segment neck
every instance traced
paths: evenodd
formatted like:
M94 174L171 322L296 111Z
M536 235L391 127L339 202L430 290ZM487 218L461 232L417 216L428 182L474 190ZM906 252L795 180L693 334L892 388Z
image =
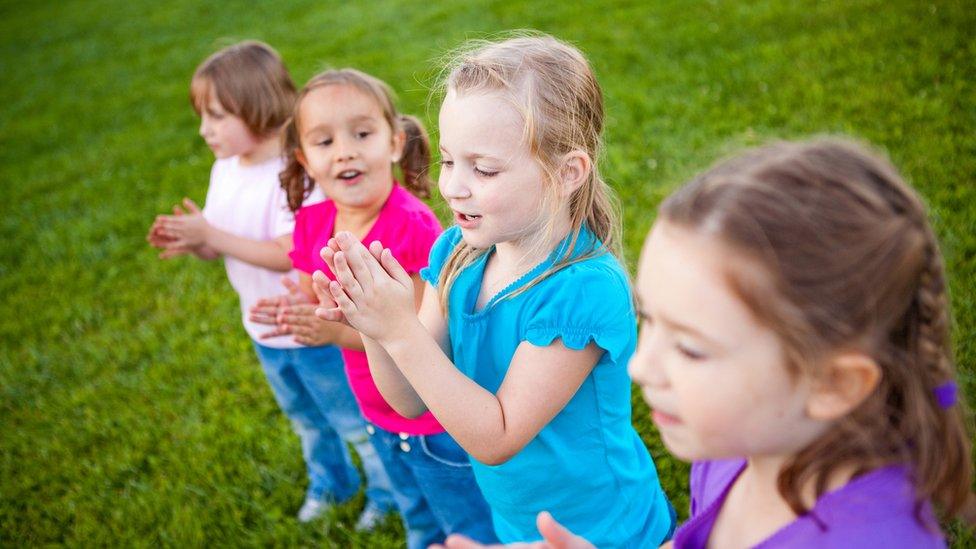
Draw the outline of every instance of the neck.
M240 154L240 165L256 165L269 160L277 156L281 156L283 152L282 139L282 135L280 131L275 131L274 133L259 141L253 149L244 154Z
M393 186L391 181L390 187L381 200L365 205L349 205L333 201L336 208L336 219L334 232L345 231L350 231L360 239L364 238L374 223L387 200L388 200Z
M786 502L779 493L778 486L778 480L779 474L793 456L780 456L755 456L748 458L748 464L740 479L744 488L749 492L772 501L777 500L786 506ZM855 470L853 466L844 466L833 472L825 485L828 492L841 487L849 482ZM804 506L811 509L817 501L816 488L816 479L811 478L805 484L800 487L800 497Z
M514 270L522 269L527 270L532 268L545 260L556 247L569 233L571 226L568 211L562 210L558 216L553 226L553 230L548 236L537 233L545 229L540 226L535 233L521 238L498 243L495 247L495 255L499 264Z

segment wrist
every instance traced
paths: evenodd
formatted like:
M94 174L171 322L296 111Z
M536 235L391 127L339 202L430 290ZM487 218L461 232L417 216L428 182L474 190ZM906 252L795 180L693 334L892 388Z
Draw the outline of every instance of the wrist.
M212 238L212 228L210 224L204 218L203 222L202 239L200 246L211 246Z
M396 328L379 337L373 338L391 357L395 359L413 347L412 342L416 342L421 337L426 334L426 330L417 317L413 317L402 323L392 323Z

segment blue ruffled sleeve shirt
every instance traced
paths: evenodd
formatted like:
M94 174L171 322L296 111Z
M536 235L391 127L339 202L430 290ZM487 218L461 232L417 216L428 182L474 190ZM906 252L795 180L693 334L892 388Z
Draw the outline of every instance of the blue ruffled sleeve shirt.
M525 448L505 463L493 467L471 459L477 481L491 507L496 533L503 542L541 540L534 521L538 512L547 510L566 527L600 547L655 547L668 538L674 526L673 512L660 486L654 464L631 422L631 384L625 368L636 344L636 321L628 279L621 265L611 253L601 253L561 269L513 297L491 300L482 310L475 310L486 263L493 250L488 251L460 273L450 291L447 320L454 365L486 390L496 393L507 372L516 349L523 341L544 348L559 339L567 348L581 350L592 341L605 351L597 364L567 405ZM461 239L461 230L455 225L442 234L431 250L429 266L420 272L422 277L436 288L443 265ZM522 287L553 264L569 246L568 237L546 260L503 291L502 296ZM584 228L575 247L574 257L601 244Z

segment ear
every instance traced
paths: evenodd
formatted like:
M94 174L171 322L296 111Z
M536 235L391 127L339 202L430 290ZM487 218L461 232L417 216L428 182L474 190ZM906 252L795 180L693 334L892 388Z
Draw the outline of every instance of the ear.
M399 130L393 133L393 139L392 143L393 149L391 160L392 163L397 163L402 159L406 141L406 134L403 130Z
M561 162L558 173L561 195L567 197L577 190L586 181L592 170L592 161L587 153L581 150L575 150L565 155Z
M873 358L861 352L846 352L829 359L824 365L824 375L814 383L806 408L807 414L813 419L828 421L835 420L848 414L870 396L881 380L881 368Z
M296 159L303 168L308 172L308 167L307 160L301 147L296 147L294 152Z

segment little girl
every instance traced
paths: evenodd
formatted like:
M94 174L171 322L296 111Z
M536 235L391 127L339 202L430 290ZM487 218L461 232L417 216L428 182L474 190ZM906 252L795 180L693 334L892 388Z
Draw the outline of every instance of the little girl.
M461 57L448 76L446 97L440 112L441 190L457 222L436 241L422 276L427 282L419 315L415 312L413 280L390 251L375 241L368 250L349 234L339 233L322 256L335 265L338 283L315 277L321 302L333 297L339 306L319 309L323 317L346 321L361 331L377 387L398 412L411 417L432 413L471 456L478 483L491 507L496 532L503 541L539 539L534 516L543 508L602 547L654 547L669 538L674 524L673 510L659 485L654 465L631 423L630 382L624 367L636 343L636 323L627 276L615 256L617 223L608 188L595 169L603 123L602 92L579 50L544 35L484 45Z
M955 380L949 342L949 309L941 254L922 203L889 163L851 143L830 140L770 145L717 165L666 199L645 244L637 283L643 327L629 370L642 388L665 445L679 458L691 461L691 518L675 533L674 547L945 547L931 503L945 518L973 519L972 462L961 395ZM584 549L592 546L561 528L543 513L538 519L551 548ZM446 545L452 549L472 549L480 545L453 536Z
M384 240L407 273L415 274L426 265L430 248L442 230L431 209L413 195L428 197L430 182L426 174L430 156L428 138L416 118L397 115L389 88L381 80L352 69L326 71L312 78L297 98L293 123L289 127L289 165L280 178L289 195L289 206L297 211L292 262L301 273L300 285L308 294L312 292L311 274L318 269L330 272L318 252L337 231L355 239ZM375 387L359 333L346 326L323 320L292 307L283 311L278 320L287 330L301 330L316 341L342 346L349 383L369 424L366 428L393 483L393 493L404 520L409 548L424 548L458 531L481 541L494 541L487 505L476 485L465 453L430 413L408 419L394 411ZM315 184L330 198L324 202L298 209ZM394 180L393 165L398 163L403 173L403 187ZM410 289L412 311L415 291Z
M239 295L245 329L250 336L276 398L300 436L309 477L309 487L298 517L303 523L320 515L331 501L341 501L356 494L360 479L343 440L351 442L358 448L367 474L367 508L360 526L366 527L393 505L387 476L363 433L365 425L341 370L341 356L335 347L307 349L287 337L267 337L267 330L247 314L260 297L279 290L281 275L292 268L288 257L294 220L277 177L283 167L282 128L291 114L296 88L278 54L264 43L248 41L223 49L205 60L196 70L191 83L191 102L201 118L200 133L217 157L213 167L205 207L201 212L189 198L170 215L158 216L149 233L150 244L163 249L161 257L166 258L191 253L202 259L224 258L228 278ZM316 364L307 368L302 360ZM332 367L320 367L324 361Z
M948 302L941 254L921 201L889 163L848 142L820 141L768 146L723 163L693 180L665 201L645 246L638 283L643 329L640 346L630 366L635 379L641 385L665 444L677 457L691 461L691 519L674 535L676 547L741 547L758 545L792 547L943 547L944 543L930 501L949 517L973 508L971 456L950 351Z

